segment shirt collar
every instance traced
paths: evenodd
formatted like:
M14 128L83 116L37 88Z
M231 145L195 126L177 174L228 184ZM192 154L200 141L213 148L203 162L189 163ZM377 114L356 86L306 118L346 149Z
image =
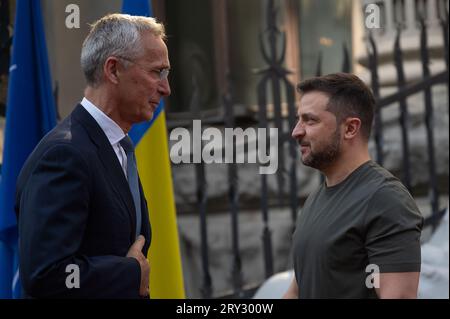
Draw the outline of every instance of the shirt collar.
M109 117L101 110L86 98L84 97L81 104L89 113L96 121L102 129L107 137L111 145L114 145L124 138L125 134L118 124Z

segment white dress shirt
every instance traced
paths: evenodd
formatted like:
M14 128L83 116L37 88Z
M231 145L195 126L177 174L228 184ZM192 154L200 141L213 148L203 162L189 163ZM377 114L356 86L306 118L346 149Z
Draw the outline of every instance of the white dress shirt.
M120 141L125 137L125 133L123 131L116 122L115 122L102 111L86 98L84 97L80 104L85 108L88 113L92 116L99 125L105 134L109 141L112 147L115 152L117 157L124 172L125 176L127 176L127 158L126 153L120 144Z

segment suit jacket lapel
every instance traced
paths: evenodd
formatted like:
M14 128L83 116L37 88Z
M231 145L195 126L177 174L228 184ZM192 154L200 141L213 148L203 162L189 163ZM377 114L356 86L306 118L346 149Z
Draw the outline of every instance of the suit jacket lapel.
M86 129L91 139L98 149L98 153L106 172L106 176L110 181L113 187L119 195L119 196L126 206L131 222L132 231L131 231L132 243L135 240L134 235L135 235L136 223L135 209L132 195L128 183L115 153L109 141L101 128L88 112L79 103L72 114Z
M139 186L140 190L142 219L142 225L141 234L145 237L146 241L143 250L144 255L147 256L147 253L151 243L152 237L151 224L149 220L149 214L148 209L147 202L145 198L141 182L139 181Z

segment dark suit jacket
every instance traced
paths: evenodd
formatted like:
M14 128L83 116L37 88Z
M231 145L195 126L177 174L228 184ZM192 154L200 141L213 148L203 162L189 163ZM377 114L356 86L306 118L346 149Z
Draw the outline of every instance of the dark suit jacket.
M136 219L133 199L125 176L115 153L106 136L98 124L82 106L78 105L68 117L44 137L27 160L18 178L16 198L16 211L19 221L20 278L26 295L30 297L121 298L139 298L140 276L140 266L136 259L125 257L135 238ZM141 187L142 219L141 233L146 237L146 243L142 253L146 256L150 244L151 233L146 202ZM75 271L66 268L70 263L79 266L80 288L67 289L66 282L75 283Z

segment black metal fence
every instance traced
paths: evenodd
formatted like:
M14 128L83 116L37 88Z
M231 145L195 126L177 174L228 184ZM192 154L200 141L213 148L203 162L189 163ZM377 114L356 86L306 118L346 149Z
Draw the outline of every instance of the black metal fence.
M440 18L444 47L444 55L447 69L432 76L429 69L430 62L426 24L424 18L420 16L420 54L422 69L422 80L407 85L404 68L404 55L400 43L402 28L398 25L395 43L393 49L398 91L386 96L380 97L380 85L378 73L378 50L372 34L369 35L369 66L371 73L372 90L376 99L377 106L374 123L374 138L376 146L376 160L382 166L384 161L383 150L383 128L382 109L397 103L400 109L399 125L401 129L402 145L402 174L401 179L405 186L412 192L411 177L411 162L410 140L408 133L409 115L407 98L412 95L423 92L425 109L424 120L426 129L429 181L429 197L432 215L425 222L425 226L432 225L434 229L445 211L440 209L438 184L436 170L434 127L434 111L432 95L432 86L440 84L447 84L447 101L448 99L449 72L448 47L448 11Z
M256 72L261 78L257 88L258 104L257 127L268 131L269 127L276 127L278 131L278 145L282 148L286 143L289 148L289 155L292 159L290 166L286 167L285 153L279 151L278 166L276 177L278 192L277 205L281 207L289 205L292 219L292 230L295 224L296 215L299 207L297 174L296 170L297 154L297 144L291 137L290 128L294 127L296 118L295 97L295 91L294 87L287 77L290 72L284 68L286 41L285 36L278 28L276 22L277 12L273 1L268 1L267 14L267 27L261 35L259 40L262 55L268 66ZM239 195L238 166L233 162L228 165L228 195L231 224L233 265L231 272L233 291L232 295L220 296L242 298L250 297L259 283L250 288L244 288L244 282L239 241ZM201 255L202 260L203 278L201 292L204 299L219 295L213 293L213 284L209 268L209 258L207 230L207 184L204 163L197 163L195 167L197 202L200 221ZM260 174L261 183L260 204L263 227L261 235L264 259L265 278L270 277L274 272L274 260L273 255L272 232L270 225L268 179L266 174ZM232 83L229 83L228 93L223 97L224 121L225 127L235 127L235 118L233 112L233 104ZM199 118L197 103L198 88L194 79L192 104L193 118ZM282 91L284 92L288 113L288 117L282 115L283 102ZM289 180L289 200L286 204L285 191L286 180ZM269 119L267 115L270 103L274 116ZM268 135L266 135L266 145L270 144ZM287 120L288 127L282 124Z
M283 151L279 152L279 165L276 175L278 191L276 202L279 207L289 207L293 228L300 203L297 171L298 151L296 142L291 137L291 129L296 125L295 87L288 79L289 72L284 66L286 43L285 35L277 26L277 11L273 0L268 0L267 5L266 28L259 37L260 49L267 67L257 71L260 78L257 88L258 108L258 128L276 127L279 131L278 141L279 149L286 145L289 151L285 154ZM371 72L371 83L377 106L374 122L374 137L376 156L376 161L382 165L384 161L383 125L382 110L388 106L398 104L400 109L399 125L401 129L403 167L401 179L411 191L410 143L408 133L408 106L407 97L420 92L424 93L425 114L424 119L426 126L430 201L432 216L426 220L425 225L436 226L444 212L439 210L439 194L436 174L435 141L433 134L433 101L431 91L432 86L439 84L448 84L448 11L441 20L442 31L444 38L445 59L447 70L431 76L428 56L426 25L422 17L421 22L420 50L423 76L422 80L408 85L403 67L403 53L400 44L401 31L399 27L393 51L397 78L398 92L385 96L381 96L378 72L379 63L376 43L371 33L368 38L369 68ZM261 237L261 244L263 249L265 276L250 289L243 278L239 236L239 224L238 219L240 208L238 169L236 164L228 164L228 196L231 225L232 267L231 271L233 293L224 297L241 298L251 297L257 286L274 273L274 265L272 235L268 202L270 197L267 182L267 175L260 174L260 207L263 226ZM207 204L208 198L207 178L203 162L195 165L197 201L200 223L201 253L203 274L201 293L204 298L221 297L220 292L214 292L214 284L210 272L207 230ZM223 99L225 127L234 127L232 83L230 83L228 92ZM198 89L194 80L194 92L192 101L193 118L199 118L197 95ZM350 72L350 59L347 47L343 45L344 57L341 71ZM316 74L321 75L322 56L319 52ZM268 117L268 107L272 108L273 117ZM289 196L285 197L287 186Z

